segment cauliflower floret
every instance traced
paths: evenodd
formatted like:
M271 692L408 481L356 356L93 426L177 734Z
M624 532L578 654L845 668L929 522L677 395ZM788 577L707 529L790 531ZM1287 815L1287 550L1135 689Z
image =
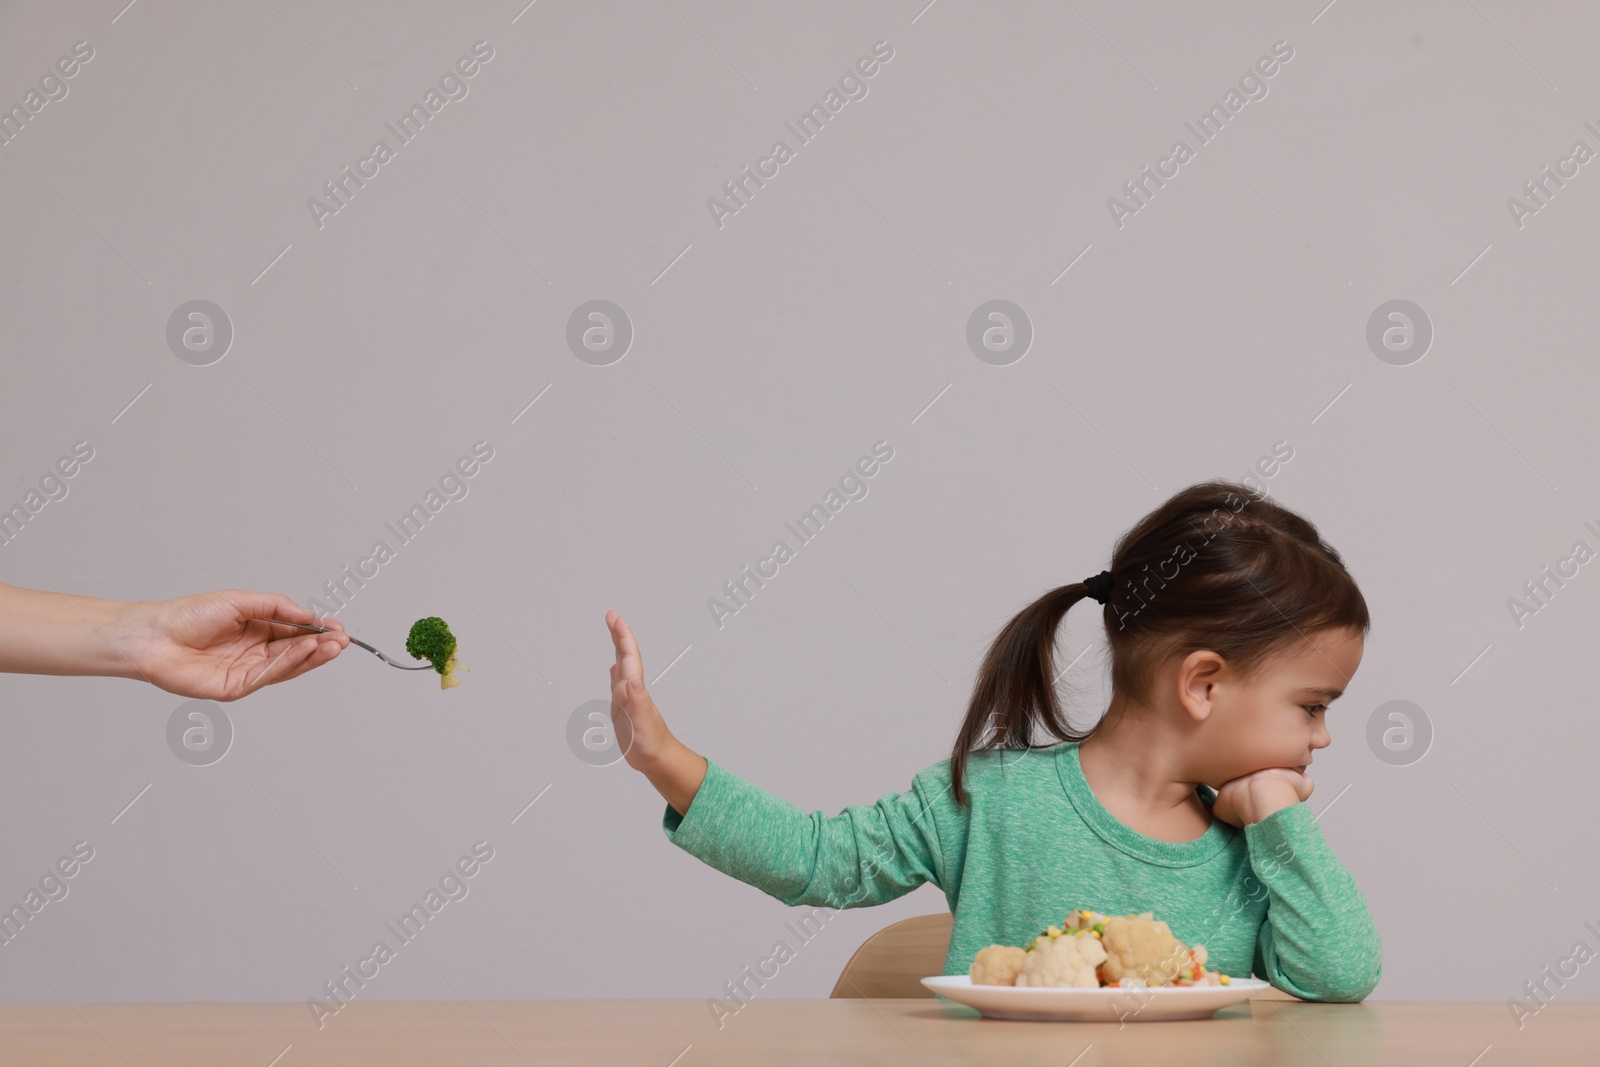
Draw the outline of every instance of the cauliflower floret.
M997 944L992 944L978 952L969 968L969 978L973 985L1016 985L1028 954L1022 948Z
M1100 982L1096 968L1106 960L1106 950L1099 938L1086 934L1064 934L1058 937L1041 939L1033 952L1029 953L1015 984L1019 986L1083 988L1099 988Z
M1100 973L1106 982L1119 982L1126 987L1131 979L1140 978L1152 988L1172 983L1180 974L1188 972L1192 965L1187 947L1172 934L1166 922L1153 919L1153 913L1148 912L1135 916L1111 916L1104 921L1103 938L1106 959Z
M1208 953L1204 945L1189 946L1174 936L1166 922L1155 920L1152 912L1112 916L1084 908L1070 909L1060 925L1049 926L1019 951L995 944L982 951L969 970L973 983L1101 989L1112 984L1124 989L1229 984L1229 976L1207 969Z

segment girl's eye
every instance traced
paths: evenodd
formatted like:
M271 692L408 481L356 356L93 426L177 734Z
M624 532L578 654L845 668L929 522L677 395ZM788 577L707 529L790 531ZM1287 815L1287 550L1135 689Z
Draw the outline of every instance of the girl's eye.
M1327 705L1323 704L1302 706L1308 713L1314 716L1318 711L1327 711Z

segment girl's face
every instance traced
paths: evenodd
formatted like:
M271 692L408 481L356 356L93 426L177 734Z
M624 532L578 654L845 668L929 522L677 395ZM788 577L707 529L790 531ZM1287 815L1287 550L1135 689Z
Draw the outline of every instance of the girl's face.
M1348 685L1360 663L1364 646L1360 634L1346 630L1326 630L1311 633L1267 664L1248 683L1229 675L1193 678L1188 694L1194 697L1207 682L1210 712L1202 729L1206 784L1215 785L1269 767L1284 767L1304 771L1312 762L1316 751L1332 743L1326 720L1328 707Z

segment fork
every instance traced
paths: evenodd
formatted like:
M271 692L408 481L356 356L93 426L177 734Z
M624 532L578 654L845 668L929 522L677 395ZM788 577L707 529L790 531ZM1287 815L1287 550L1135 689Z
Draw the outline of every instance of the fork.
M424 663L420 665L414 666L396 662L374 647L351 636L350 640L352 644L356 645L372 653L385 663L393 667L406 670L433 670L431 663ZM273 619L263 619L252 617L250 621L260 621L273 624L294 627L309 631L323 633L332 632L331 628L322 627Z

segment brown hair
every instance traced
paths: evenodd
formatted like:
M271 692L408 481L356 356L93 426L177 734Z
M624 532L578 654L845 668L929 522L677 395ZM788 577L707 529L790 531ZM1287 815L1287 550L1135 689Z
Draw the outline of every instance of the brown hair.
M1173 655L1213 649L1247 679L1298 638L1324 628L1345 628L1365 635L1371 625L1365 600L1339 555L1303 517L1235 482L1211 480L1181 490L1119 538L1110 561L1111 590L1102 611L1110 651L1113 692L1144 703L1157 669ZM962 779L969 752L1034 748L1039 733L1070 742L1085 740L1095 729L1075 733L1064 715L1055 691L1054 646L1057 626L1068 609L1089 594L1082 580L1047 591L1008 622L988 650L951 756L950 773L956 803L968 803Z

